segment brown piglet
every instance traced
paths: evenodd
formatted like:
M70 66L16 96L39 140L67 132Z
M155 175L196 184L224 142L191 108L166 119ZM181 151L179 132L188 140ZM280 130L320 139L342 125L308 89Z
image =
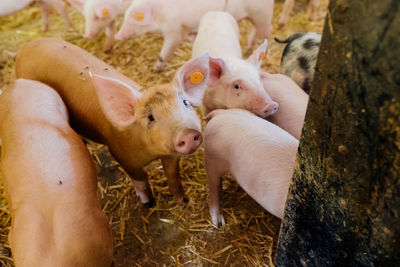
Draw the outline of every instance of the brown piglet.
M67 110L59 95L51 88L44 84L34 81L18 79L13 87L6 89L0 97L0 137L2 141L1 158L1 169L12 217L12 223L9 240L14 260L16 266L79 266L108 267L112 265L113 243L107 216L102 212L97 196L97 174L91 158L80 136L69 127Z
M161 158L171 193L175 196L177 202L182 204L187 201L179 177L179 156L194 153L202 142L200 121L190 103L197 105L201 103L205 88L209 75L209 55L205 53L185 63L177 72L171 84L157 85L140 91L140 86L108 65L86 51L65 41L49 38L44 38L25 44L18 52L16 60L16 77L37 80L47 84L52 87L61 95L70 113L72 127L80 134L94 141L108 145L111 153L133 180L136 193L144 204L151 207L155 202L143 167L155 159Z

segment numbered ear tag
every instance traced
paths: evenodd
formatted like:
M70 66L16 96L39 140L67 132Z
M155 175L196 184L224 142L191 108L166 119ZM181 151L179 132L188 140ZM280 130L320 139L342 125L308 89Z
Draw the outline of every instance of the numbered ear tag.
M192 84L197 84L201 83L204 79L204 75L200 72L195 72L190 75L189 79Z
M144 14L141 12L136 12L135 15L136 20L138 21L142 21L144 18Z
M101 12L103 17L105 18L109 16L109 10L106 8L104 8L104 10L103 8Z
M264 52L260 52L259 57L259 61L260 61L264 58L265 54Z

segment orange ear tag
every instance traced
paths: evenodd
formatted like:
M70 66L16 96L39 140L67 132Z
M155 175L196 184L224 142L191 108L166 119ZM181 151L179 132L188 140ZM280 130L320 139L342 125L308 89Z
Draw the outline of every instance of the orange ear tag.
M136 20L138 21L142 21L144 18L144 14L141 12L136 12L135 15Z
M103 17L105 17L105 18L109 16L109 10L106 8L102 9L102 13L101 11Z
M264 52L260 52L259 57L259 61L260 61L264 58L265 54Z
M192 84L198 84L202 82L204 78L204 75L200 72L195 72L190 75L189 79Z

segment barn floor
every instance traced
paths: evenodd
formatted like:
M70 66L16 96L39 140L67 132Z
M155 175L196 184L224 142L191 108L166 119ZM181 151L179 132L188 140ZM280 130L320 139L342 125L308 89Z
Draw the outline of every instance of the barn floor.
M193 156L183 158L181 162L181 174L183 185L191 201L184 207L177 205L168 190L166 181L159 161L153 162L148 168L151 184L157 203L155 208L149 209L143 208L134 192L130 179L111 157L106 147L90 142L88 147L92 155L99 173L99 187L103 209L109 217L115 241L115 266L207 266L211 265L248 266L272 266L279 232L280 220L266 212L243 191L232 178L226 176L223 182L222 208L227 224L221 229L214 228L211 223L208 211L208 192L205 172L203 166L203 150L201 149ZM110 53L103 53L104 35L93 41L83 39L84 20L81 14L71 8L70 14L75 24L76 29L68 30L62 19L55 12L50 18L50 30L44 34L41 29L41 15L37 6L33 5L13 15L0 18L0 88L14 80L14 60L2 51L16 51L23 43L44 36L60 37L89 51L145 87L170 82L177 68L190 58L191 44L188 40L183 43L171 58L165 70L160 74L152 73L151 69L157 58L162 45L162 38L158 35L146 35L131 41L117 44ZM310 31L321 32L328 1L324 0L319 10L317 21L309 22L306 13L307 1L297 1L288 25L282 30L277 30L277 22L283 6L283 1L275 1L274 36L284 39L293 33ZM0 180L0 266L14 266L7 240L11 219L1 178ZM284 46L273 41L269 46L268 56L264 60L262 68L271 73L279 73L280 59ZM244 48L251 26L246 20L239 24L242 33L241 43Z

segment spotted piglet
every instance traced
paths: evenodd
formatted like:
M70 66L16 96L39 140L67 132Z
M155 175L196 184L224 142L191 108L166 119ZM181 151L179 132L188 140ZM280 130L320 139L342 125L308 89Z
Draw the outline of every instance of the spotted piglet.
M319 46L321 39L321 35L313 32L306 33L298 33L294 34L284 41L277 38L274 39L280 43L287 43L282 55L281 64L281 73L290 77L307 93L309 93L314 74L314 70L316 63L319 50Z

